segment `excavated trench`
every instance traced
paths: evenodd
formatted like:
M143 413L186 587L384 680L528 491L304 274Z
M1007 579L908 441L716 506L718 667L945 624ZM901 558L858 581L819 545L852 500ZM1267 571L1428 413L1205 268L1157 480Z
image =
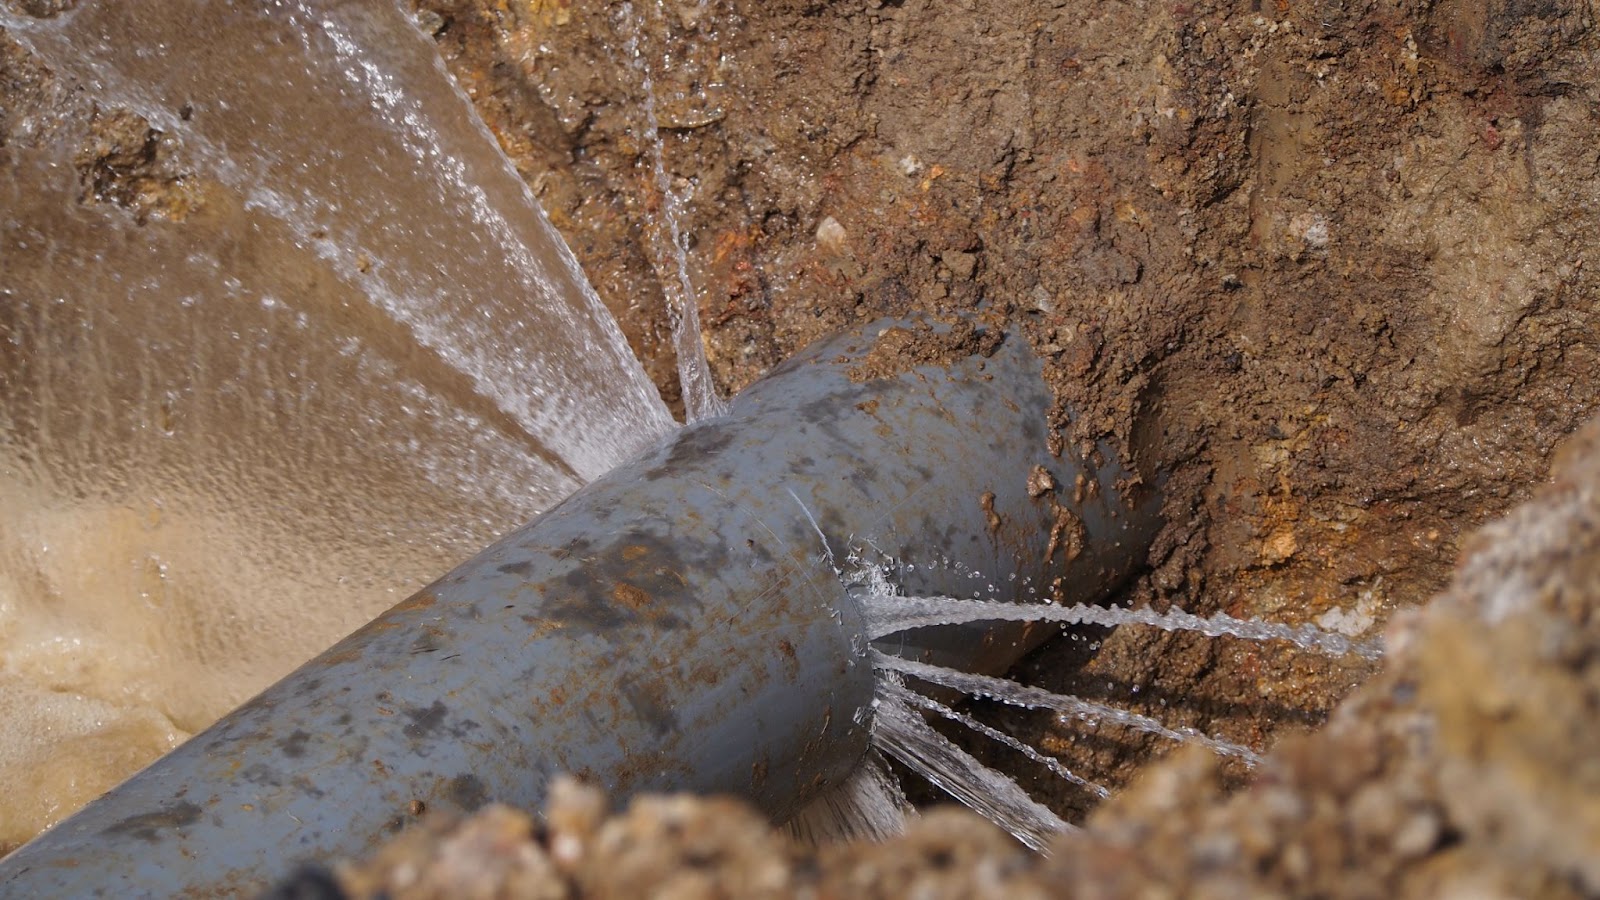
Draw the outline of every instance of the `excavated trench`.
M882 315L967 314L1024 331L1047 364L1063 447L1148 445L1166 474L1167 524L1124 602L1298 623L1369 636L1444 590L1470 534L1535 495L1563 441L1577 443L1563 481L1482 536L1456 584L1427 610L1390 629L1392 662L1327 729L1328 713L1373 673L1370 666L1258 643L1125 629L1064 639L1033 654L1014 675L1056 691L1102 700L1255 747L1286 746L1245 792L1242 772L1179 753L1106 808L1018 759L994 759L1088 831L1039 864L964 822L934 817L898 844L825 850L817 862L718 804L656 804L602 825L591 797L563 794L533 844L553 854L536 881L606 896L646 877L710 893L832 882L889 895L919 882L1130 893L1150 883L1224 893L1242 888L1360 894L1477 887L1556 896L1600 890L1593 773L1579 764L1595 719L1593 555L1583 540L1597 480L1575 432L1595 409L1596 271L1585 259L1600 238L1599 41L1593 8L1577 0L1326 4L776 3L421 3L419 20L570 244L669 403L677 385L664 310L676 269L660 212L676 206L715 381L727 396L816 338ZM1049 716L996 708L991 720L1107 785L1126 785L1161 747L1107 724L1089 732ZM651 76L670 200L663 197L644 135L641 70ZM486 820L475 842L503 851L528 839L525 823ZM12 109L28 87L14 75L2 87ZM434 844L396 854L447 856ZM1517 728L1550 746L1534 753Z

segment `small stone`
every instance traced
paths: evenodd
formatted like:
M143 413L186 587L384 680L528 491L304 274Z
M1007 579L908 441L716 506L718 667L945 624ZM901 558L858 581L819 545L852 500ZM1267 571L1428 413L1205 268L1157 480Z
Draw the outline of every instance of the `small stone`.
M1055 309L1054 301L1049 291L1041 285L1035 285L1030 294L1034 310L1045 313L1052 313Z
M1308 249L1315 251L1326 249L1330 240L1329 223L1324 215L1313 212L1301 212L1292 217L1289 223L1289 229L1292 235Z
M563 776L556 779L551 786L546 819L550 834L550 852L557 864L570 868L581 861L607 813L606 797L599 789L585 785L572 778Z
M832 216L828 216L821 221L816 230L816 241L819 247L828 252L837 254L844 250L848 235L844 227Z
M447 23L443 16L435 10L429 9L419 9L415 14L415 20L418 28L426 34L436 36L443 31Z
M1263 542L1260 558L1263 563L1269 565L1280 563L1290 558L1298 549L1298 541L1292 528L1285 527L1273 533Z
M1354 832L1375 840L1385 840L1394 835L1402 820L1403 812L1391 786L1379 781L1360 788L1348 802L1346 813L1349 825Z
M1307 802L1305 797L1284 785L1280 784L1262 788L1257 795L1259 808L1262 816L1279 828L1302 822L1307 815Z
M1437 816L1431 812L1421 811L1409 817L1393 834L1391 846L1395 855L1401 858L1411 858L1418 857L1432 850L1437 844L1441 834L1441 826Z
M1238 835L1224 831L1217 831L1196 836L1190 848L1192 860L1196 866L1203 868L1226 868L1235 864L1241 856L1241 849Z
M1313 867L1311 857L1305 846L1298 842L1294 842L1284 849L1280 857L1281 863L1286 874L1296 882L1303 882L1311 876Z
M698 3L679 3L676 7L676 11L683 28L691 30L698 28L705 11L705 5Z

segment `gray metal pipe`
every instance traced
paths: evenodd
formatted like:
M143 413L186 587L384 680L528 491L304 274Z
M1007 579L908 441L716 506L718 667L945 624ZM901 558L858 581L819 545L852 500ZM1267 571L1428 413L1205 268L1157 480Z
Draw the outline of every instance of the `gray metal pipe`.
M869 747L873 685L854 574L861 552L897 560L896 577L908 592L994 590L1004 600L1064 577L1081 599L1102 592L1134 566L1154 527L1154 503L1127 499L1128 475L1113 463L1051 458L1045 450L1048 397L1038 362L1022 340L954 342L922 326L880 323L814 346L738 396L728 416L684 428L651 452L603 477L358 631L80 812L0 862L0 895L7 897L216 895L256 891L303 859L362 856L419 816L473 809L491 799L537 809L554 774L574 772L621 798L645 790L682 790L742 794L779 820L846 776ZM972 663L1015 655L1034 635L967 631L978 639L934 644L914 637L898 649ZM943 348L939 361L906 369L872 348L906 340ZM1048 469L1057 490L1044 492L1035 465Z

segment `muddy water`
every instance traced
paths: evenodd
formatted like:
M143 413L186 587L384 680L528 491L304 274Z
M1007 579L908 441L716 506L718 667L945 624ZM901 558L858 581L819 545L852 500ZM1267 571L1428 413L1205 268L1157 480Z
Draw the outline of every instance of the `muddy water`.
M177 2L137 13L107 2L41 20L0 12L8 72L27 88L0 144L0 448L0 716L0 849L27 839L465 556L651 441L672 421L572 258L410 22L383 3L330 9L300 3L269 17Z

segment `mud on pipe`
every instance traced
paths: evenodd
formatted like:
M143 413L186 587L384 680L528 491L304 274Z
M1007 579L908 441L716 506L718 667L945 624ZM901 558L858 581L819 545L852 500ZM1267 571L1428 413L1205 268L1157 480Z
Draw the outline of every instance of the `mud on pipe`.
M258 890L302 860L362 856L419 816L473 809L491 800L537 810L553 775L573 772L621 798L646 790L742 794L779 821L849 774L869 747L873 688L855 567L863 554L896 562L896 579L907 593L953 593L994 584L993 599L1020 599L1021 585L1065 584L1075 601L1103 594L1137 564L1155 528L1155 497L1101 448L1095 460L1050 457L1045 432L1049 395L1027 342L970 327L884 321L814 345L739 395L726 416L682 429L657 448L598 480L386 613L0 863L0 896L215 894ZM1052 628L999 630L969 627L917 631L879 649L980 669L1006 663Z

